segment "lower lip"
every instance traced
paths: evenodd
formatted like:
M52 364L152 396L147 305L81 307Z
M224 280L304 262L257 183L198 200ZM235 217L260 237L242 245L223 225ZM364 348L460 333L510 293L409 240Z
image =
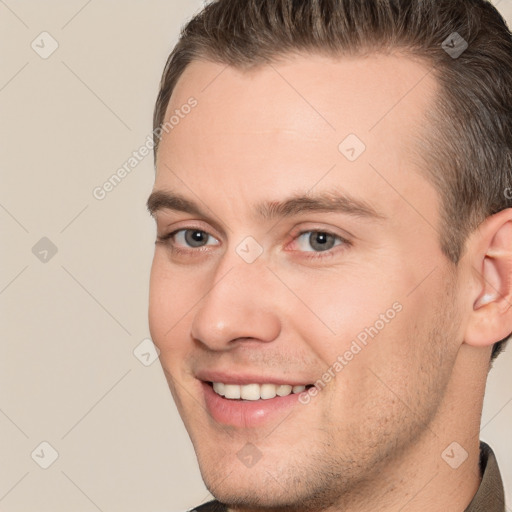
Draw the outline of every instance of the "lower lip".
M292 394L282 397L277 396L273 399L247 400L241 400L227 399L215 393L212 386L205 382L201 382L203 389L207 410L217 423L243 428L255 427L264 423L273 417L277 417L288 411L299 403L299 393Z

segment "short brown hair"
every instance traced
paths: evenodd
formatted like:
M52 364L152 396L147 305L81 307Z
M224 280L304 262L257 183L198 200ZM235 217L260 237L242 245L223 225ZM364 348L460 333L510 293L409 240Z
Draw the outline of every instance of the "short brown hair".
M163 125L166 109L175 86L187 66L194 60L207 60L243 69L274 62L287 54L308 52L334 56L382 53L398 50L421 59L433 70L441 88L432 111L427 113L429 132L418 137L419 153L424 163L425 175L439 190L442 205L441 248L449 260L457 264L463 252L466 238L486 217L512 206L512 77L512 34L498 11L487 0L214 0L183 27L179 40L166 63L154 112L154 130ZM443 43L456 33L469 45L460 56L450 55ZM503 350L508 337L494 344L491 361ZM155 159L160 139L155 134Z

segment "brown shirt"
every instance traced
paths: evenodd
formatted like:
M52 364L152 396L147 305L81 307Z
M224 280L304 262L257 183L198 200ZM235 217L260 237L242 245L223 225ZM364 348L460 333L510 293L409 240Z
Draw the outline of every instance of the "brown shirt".
M464 512L505 512L505 504L503 484L495 456L491 448L485 443L480 441L480 467L482 478L478 491ZM217 501L211 501L194 509L189 512L227 512L227 507Z
M505 507L504 488L500 473L495 456L491 448L485 443L480 441L480 467L482 478L478 491L469 505L464 512L505 512Z

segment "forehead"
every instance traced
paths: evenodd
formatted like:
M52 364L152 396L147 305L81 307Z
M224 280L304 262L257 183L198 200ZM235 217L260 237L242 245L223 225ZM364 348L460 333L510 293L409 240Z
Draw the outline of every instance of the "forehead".
M271 186L276 190L295 187L308 190L321 180L326 187L332 179L356 193L368 193L368 182L386 180L401 184L408 195L419 185L426 187L426 181L414 170L418 161L414 138L422 136L426 112L436 93L437 84L430 67L403 54L332 58L316 55L298 55L247 71L208 61L194 61L185 71L178 82L168 106L165 119L181 113L179 121L163 138L160 146L157 169L157 188L184 187L177 177L187 175L187 184L199 187L229 185L241 187L263 197ZM192 110L184 108L192 96L198 103Z
M232 121L232 131L245 127L248 121L256 129L279 131L292 128L309 135L314 133L319 137L325 137L337 130L340 134L349 129L356 130L363 134L368 130L379 134L378 126L382 124L385 129L392 127L407 132L414 122L409 114L421 115L433 97L436 87L432 66L409 55L397 53L393 54L376 54L364 57L343 57L333 58L317 55L295 55L284 58L277 63L259 66L247 71L208 61L194 61L185 70L176 86L168 106L166 119L176 110L186 104L190 96L197 98L202 113L207 117L217 110L210 120L209 127L217 126L226 129L225 121ZM398 121L408 120L405 126Z

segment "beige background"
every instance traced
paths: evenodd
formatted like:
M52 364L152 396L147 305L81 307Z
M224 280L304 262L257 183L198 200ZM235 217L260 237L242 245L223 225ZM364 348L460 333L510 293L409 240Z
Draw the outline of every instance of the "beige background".
M144 208L153 180L152 156L145 158L102 202L93 197L92 190L106 181L140 147L151 132L151 116L161 70L183 22L203 4L198 0L154 0L147 2L100 0L39 1L0 0L0 173L0 222L2 237L0 276L1 339L0 378L0 510L5 512L48 511L124 511L176 512L198 504L208 498L197 468L193 450L173 404L158 361L146 367L132 351L149 335L147 320L148 279L153 247L154 225ZM495 447L512 508L512 348L499 359L490 377L484 412L482 438ZM38 36L46 30L60 47L45 60L31 48L32 40L40 52L51 50L50 36ZM34 254L31 249L45 236L58 248L54 256L43 243ZM512 22L512 0L500 0L498 6ZM51 462L52 451L42 441L48 442L59 454L55 462L45 470L39 465Z

